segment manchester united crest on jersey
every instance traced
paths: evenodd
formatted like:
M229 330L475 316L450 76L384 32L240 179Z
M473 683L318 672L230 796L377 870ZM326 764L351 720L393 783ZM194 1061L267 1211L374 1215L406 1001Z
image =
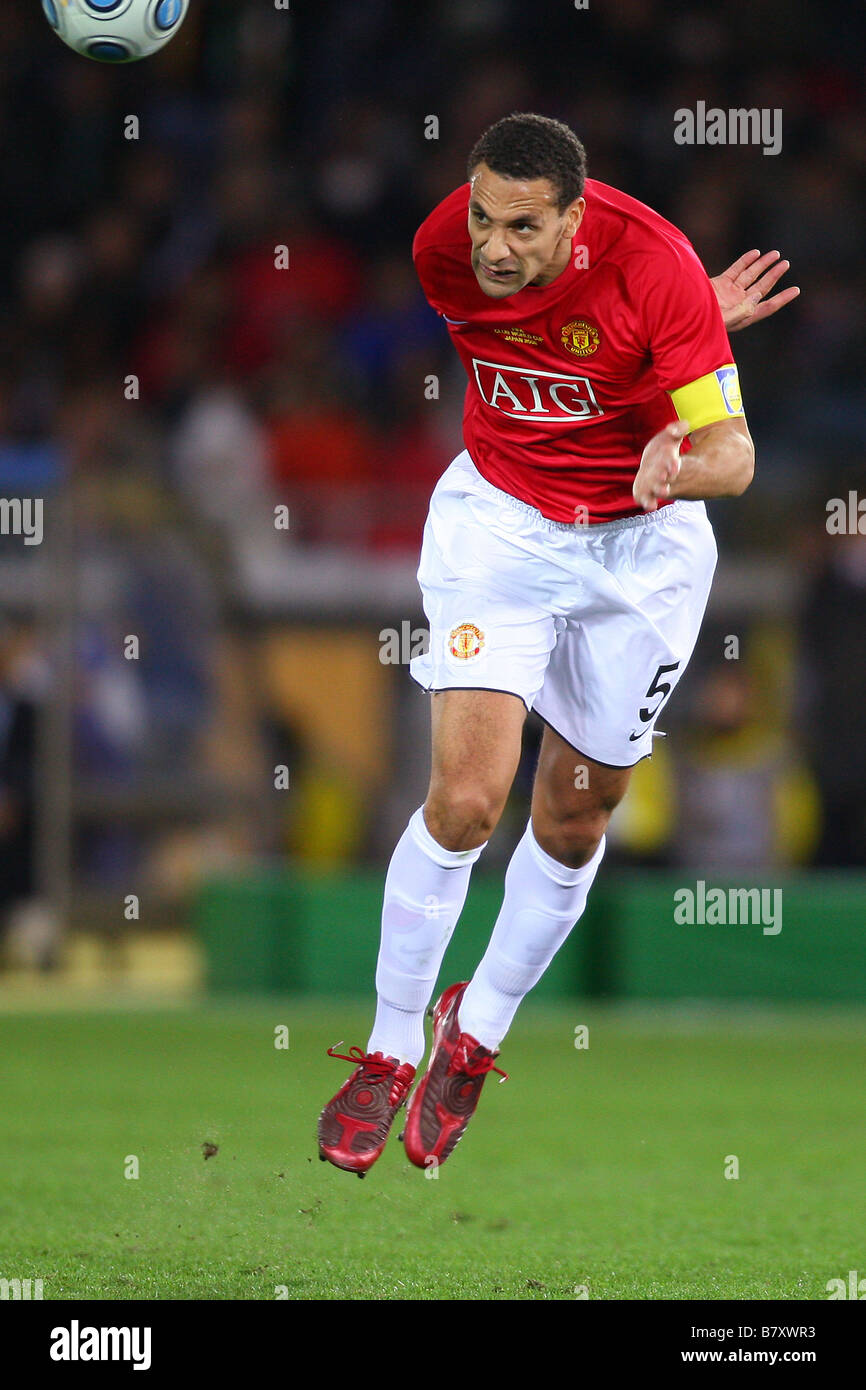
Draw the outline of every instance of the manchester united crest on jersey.
M581 357L589 356L597 350L600 344L600 334L595 325L584 319L575 319L564 325L561 331L561 342L572 353Z
M483 649L485 640L483 632L474 624L466 622L459 625L451 630L448 641L448 650L453 657L462 660L468 660L479 655Z

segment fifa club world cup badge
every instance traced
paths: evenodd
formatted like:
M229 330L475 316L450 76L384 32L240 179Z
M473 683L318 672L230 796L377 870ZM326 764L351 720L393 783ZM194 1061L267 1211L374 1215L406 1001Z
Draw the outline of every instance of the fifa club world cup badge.
M484 633L476 626L467 622L459 625L450 632L448 642L448 648L451 655L459 660L468 660L479 655L484 647L485 640Z
M600 333L597 327L585 319L574 319L561 328L561 337L562 345L575 355L582 357L591 356L600 346Z

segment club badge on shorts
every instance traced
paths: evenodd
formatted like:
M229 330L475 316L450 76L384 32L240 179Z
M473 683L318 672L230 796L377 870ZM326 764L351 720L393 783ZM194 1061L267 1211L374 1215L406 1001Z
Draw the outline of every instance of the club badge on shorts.
M454 658L466 661L479 656L485 645L485 637L483 631L473 624L466 621L451 630L448 640L448 651Z

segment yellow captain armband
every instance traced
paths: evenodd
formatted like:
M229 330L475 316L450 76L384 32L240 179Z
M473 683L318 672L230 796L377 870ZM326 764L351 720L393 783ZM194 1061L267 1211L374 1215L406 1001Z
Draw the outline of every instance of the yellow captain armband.
M714 422L744 416L737 366L729 363L670 393L678 418L689 422L690 427L693 431Z

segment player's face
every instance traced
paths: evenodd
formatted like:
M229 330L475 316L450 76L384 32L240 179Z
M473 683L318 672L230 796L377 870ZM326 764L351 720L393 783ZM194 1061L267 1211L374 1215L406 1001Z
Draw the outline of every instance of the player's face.
M576 199L563 213L557 210L555 189L547 179L525 181L502 177L482 163L473 171L470 181L468 228L472 242L471 263L480 287L491 298L504 298L529 285L543 286L551 281L564 269L570 258L572 237L580 224L585 207L584 198Z

